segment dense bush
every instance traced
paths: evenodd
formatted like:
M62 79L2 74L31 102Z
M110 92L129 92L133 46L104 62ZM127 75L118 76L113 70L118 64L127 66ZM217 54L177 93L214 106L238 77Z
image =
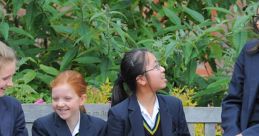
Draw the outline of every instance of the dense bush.
M195 98L199 105L218 105L227 89L233 64L244 43L254 36L248 24L258 4L251 1L246 10L240 1L236 2L235 0L226 1L220 0L211 1L193 0L189 1L171 0L134 0L136 1L123 0L119 1L115 0L46 0L10 0L6 2L2 0L2 8L0 16L1 20L0 28L1 39L6 42L16 50L20 61L18 72L15 76L15 87L10 89L9 94L14 95L24 102L32 102L41 97L49 101L49 89L48 85L55 75L61 71L68 69L74 69L79 71L84 74L89 85L99 90L102 85L108 81L111 82L115 80L117 76L119 63L123 52L127 51L133 48L139 48L144 47L155 53L160 60L161 64L166 67L166 73L169 81L168 88L163 91L171 90L175 87L182 88L187 85L190 88L194 88L196 92ZM207 62L213 70L213 75L205 78L196 74L197 65L203 62ZM217 12L217 16L212 15ZM105 92L104 95L110 95Z

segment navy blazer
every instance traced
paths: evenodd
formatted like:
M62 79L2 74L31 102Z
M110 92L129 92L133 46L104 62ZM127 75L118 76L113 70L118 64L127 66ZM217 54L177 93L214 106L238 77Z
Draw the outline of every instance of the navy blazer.
M54 112L50 114L40 118L35 121L34 122L32 128L32 136L72 136L72 135L67 124L65 120L62 119ZM80 122L79 135L82 136L104 136L106 129L106 122L98 118L85 114L86 113L81 113L80 116Z
M4 96L0 97L0 136L28 136L28 133L26 128L24 115L20 102L14 98L9 96Z
M224 99L222 103L222 127L224 130L224 136L233 136L242 133L243 136L255 136L259 134L259 124L248 128L250 116L255 104L256 95L259 90L259 70L258 72L259 66L259 53L252 54L248 54L247 51L254 47L257 44L259 44L259 40L252 40L245 45L240 54L235 64L233 73L232 78L229 85L229 90L228 94Z
M137 99L135 95L133 95L128 98L110 109L108 114L107 131L107 135L110 136L142 136L146 135L144 133L143 120L139 105L137 101ZM190 136L185 117L182 104L180 100L178 98L170 96L158 95L157 96L159 103L159 110L161 118L161 127L163 136Z

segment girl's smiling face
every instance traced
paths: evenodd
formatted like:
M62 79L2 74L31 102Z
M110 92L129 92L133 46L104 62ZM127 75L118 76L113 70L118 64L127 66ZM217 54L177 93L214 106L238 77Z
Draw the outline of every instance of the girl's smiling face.
M80 98L76 93L76 92L69 84L65 83L64 84L60 84L52 88L52 106L55 112L64 120L69 120L75 118L75 116L78 116L80 111L80 106L84 104L85 98L83 94Z
M12 78L15 72L16 67L16 63L14 60L13 62L9 62L7 63L3 66L2 67L0 70L0 97L4 95L5 93L6 88L11 86L13 85Z
M144 75L146 75L148 83L148 84L151 88L153 91L157 91L166 87L167 80L165 76L165 71L164 67L160 66L160 65L156 58L153 54L148 52L146 56L146 63Z

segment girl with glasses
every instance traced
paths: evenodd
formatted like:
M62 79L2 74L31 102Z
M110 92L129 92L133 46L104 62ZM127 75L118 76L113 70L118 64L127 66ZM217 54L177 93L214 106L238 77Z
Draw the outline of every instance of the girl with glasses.
M166 87L167 81L165 75L165 69L160 66L156 58L153 54L148 51L144 49L135 49L128 52L126 52L121 62L120 69L120 73L118 78L114 85L112 92L112 107L109 111L108 116L108 122L107 135L110 136L174 136L172 135L181 136L190 136L187 126L182 104L180 100L172 96L168 96L158 95L157 91Z

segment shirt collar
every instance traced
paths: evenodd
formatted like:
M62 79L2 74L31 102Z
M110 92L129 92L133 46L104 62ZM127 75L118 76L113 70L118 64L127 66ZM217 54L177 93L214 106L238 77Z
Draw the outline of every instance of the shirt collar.
M159 109L159 104L157 96L156 97L156 98L153 110L153 114L157 115L156 114L158 113ZM140 107L141 113L144 114L149 115L145 107L138 101L138 103Z
M79 118L78 122L75 127L73 131L72 136L74 136L79 133L80 123L80 112L79 114Z

